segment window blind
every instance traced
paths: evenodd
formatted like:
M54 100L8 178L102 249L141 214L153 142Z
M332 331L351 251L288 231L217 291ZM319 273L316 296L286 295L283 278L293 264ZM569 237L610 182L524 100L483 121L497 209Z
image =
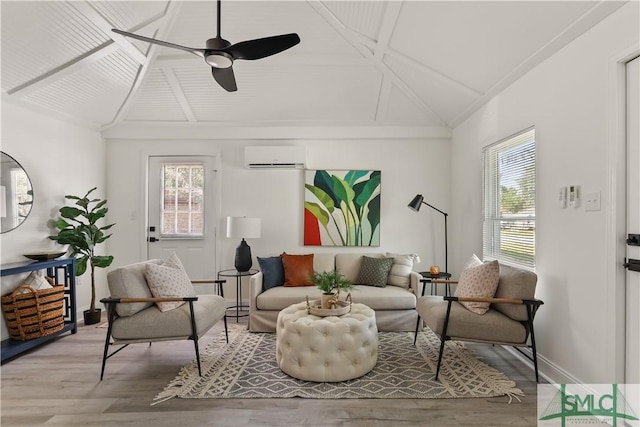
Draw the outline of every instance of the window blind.
M497 259L504 263L530 268L535 267L535 128L531 128L497 142L483 149L483 255L485 259Z

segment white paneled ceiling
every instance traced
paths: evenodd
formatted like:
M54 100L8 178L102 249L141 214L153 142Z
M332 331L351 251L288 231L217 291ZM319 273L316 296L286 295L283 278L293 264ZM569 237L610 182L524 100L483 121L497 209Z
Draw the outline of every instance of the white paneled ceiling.
M180 50L153 45L112 33L111 27L189 47L203 48L207 39L216 36L216 1L0 1L1 25L1 84L4 102L13 102L99 129L116 128L121 125L167 123L186 127L193 124L255 126L266 124L284 126L389 126L454 127L491 97L625 3L609 1L223 1L221 35L232 43L284 33L298 33L302 43L286 51L257 61L236 61L233 66L239 91L228 93L213 80L209 66L201 58Z

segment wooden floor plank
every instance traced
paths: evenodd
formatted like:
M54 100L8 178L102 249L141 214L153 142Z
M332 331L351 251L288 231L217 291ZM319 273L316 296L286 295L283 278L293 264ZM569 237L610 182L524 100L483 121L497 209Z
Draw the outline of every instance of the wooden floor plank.
M101 357L106 328L81 325L77 334L64 336L2 365L0 373L1 380L0 421L2 426L160 426L368 426L413 426L423 425L446 426L536 426L536 385L531 368L515 358L503 348L484 345L470 345L485 362L508 375L526 395L520 401L514 400L510 405L508 397L465 399L230 399L173 399L151 407L152 400L194 356L193 344L189 341L155 343L150 347L144 344L132 345L108 361L103 382L99 380ZM202 350L223 328L222 322L200 340Z

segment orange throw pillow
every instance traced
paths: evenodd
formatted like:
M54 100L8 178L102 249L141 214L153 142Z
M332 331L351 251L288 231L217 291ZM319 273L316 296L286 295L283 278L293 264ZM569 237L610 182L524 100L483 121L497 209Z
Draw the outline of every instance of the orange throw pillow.
M311 280L313 273L313 262L314 256L313 254L301 255L292 255L284 253L281 256L285 278L284 285L285 287L306 286L312 286L313 284Z

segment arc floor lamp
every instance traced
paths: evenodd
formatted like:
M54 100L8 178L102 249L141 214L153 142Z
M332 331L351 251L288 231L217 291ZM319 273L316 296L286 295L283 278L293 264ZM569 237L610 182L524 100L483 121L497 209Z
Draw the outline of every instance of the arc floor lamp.
M424 201L424 197L420 194L417 194L413 199L407 206L414 211L418 212L423 204L444 215L445 235L445 269L444 273L448 273L448 245L447 224L447 220L448 214Z

